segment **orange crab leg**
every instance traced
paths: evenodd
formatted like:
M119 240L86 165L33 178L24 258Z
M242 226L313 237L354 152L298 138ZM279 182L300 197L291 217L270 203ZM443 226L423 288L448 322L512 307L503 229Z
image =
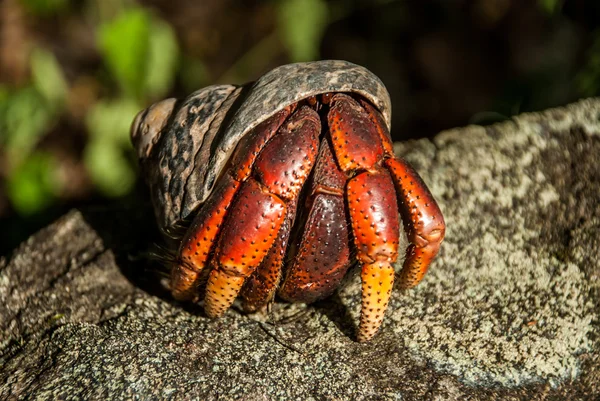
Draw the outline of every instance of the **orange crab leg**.
M206 289L205 306L206 313L212 317L219 317L229 308L240 291L245 281L261 263L275 242L281 227L286 217L288 206L294 203L311 170L318 151L318 138L321 128L319 115L309 107L303 107L289 118L272 139L267 142L252 167L252 176L245 181L235 202L228 216L218 244Z
M232 157L232 168L231 173L237 181L243 181L250 176L253 166L257 158L270 139L276 134L284 122L296 108L296 103L278 112L272 117L259 125L251 134L244 137L240 140Z
M399 234L399 222L397 209L396 195L393 183L388 172L382 169L377 171L363 173L350 180L347 189L347 196L358 259L362 264L361 278L362 282L362 298L361 315L358 336L358 342L369 341L377 332L382 323L385 311L389 301L393 285L395 272L393 266L398 254Z
M260 151L271 137L275 134L281 125L290 114L295 106L289 106L255 128L250 135L245 137L251 143L244 143L250 150L248 158L243 160L245 152L237 150L233 157L237 169L228 171L219 182L213 192L194 219L189 230L180 244L178 261L171 273L171 292L176 300L191 300L197 295L200 276L207 263L228 208L240 186L241 182L248 177L252 164Z
M376 129L386 154L393 156L393 146L389 132L381 114L368 102L362 99L358 100L367 113L371 122Z
M213 249L227 210L240 186L241 182L249 176L251 167L259 152L276 132L296 106L292 105L282 110L255 128L252 133L245 137L241 149L234 153L233 158L236 168L228 171L198 213L182 241L178 255L179 262L173 268L170 287L174 298L180 300L190 300L196 296L201 274L208 262L209 256ZM245 150L250 150L247 157Z
M199 277L208 260L212 245L214 243L221 226L227 210L240 184L228 175L221 180L211 196L197 215L182 242L179 253L180 262L174 266L171 276L171 291L176 300L191 300L197 295L197 288L199 284Z
M389 172L380 166L385 152L381 135L368 112L357 102L349 96L337 94L333 96L328 117L330 133L338 163L347 175L358 174L347 183L346 194L358 260L362 263L362 295L361 316L358 334L358 341L368 341L376 334L382 322L390 297L395 275L393 264L397 258L399 239L399 221L396 192Z
M208 316L215 317L222 315L230 306L240 290L245 280L263 260L276 238L284 218L286 211L285 203L278 197L268 192L254 179L250 178L243 185L231 211L221 234L218 251L213 262L213 268L210 273L206 290L205 309Z
M269 252L255 272L247 279L240 295L243 299L243 307L246 312L254 312L266 306L274 297L276 289L280 282L281 276L281 271L286 253L289 237L296 212L296 207L295 202L290 202L284 222L274 243Z
M328 114L329 129L338 165L346 173L362 169L367 170L379 163L383 156L383 149L379 134L360 104L346 94L335 94L331 100L331 108Z
M391 173L398 190L400 200L404 207L401 208L402 215L405 227L410 244L406 252L406 258L399 276L399 284L404 288L411 288L418 284L426 273L431 262L438 252L445 233L445 223L439 207L428 189L416 171L404 160L394 157L386 160L385 164Z
M411 288L418 284L426 273L431 262L438 252L445 233L445 223L440 209L429 190L415 170L401 158L397 158L393 152L393 146L386 126L380 113L366 101L361 99L360 102L367 112L371 121L377 129L387 156L384 164L390 172L397 188L402 206L400 210L410 244L407 249L404 264L398 280L399 286L406 288Z

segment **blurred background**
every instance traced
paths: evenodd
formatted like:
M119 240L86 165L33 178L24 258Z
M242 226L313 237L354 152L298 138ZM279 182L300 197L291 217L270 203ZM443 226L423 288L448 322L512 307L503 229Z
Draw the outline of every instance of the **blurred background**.
M136 175L136 162L129 140L129 125L136 112L154 101L169 96L181 96L212 83L246 83L279 64L318 59L344 59L366 66L384 81L393 100L393 136L396 141L431 136L441 130L473 123L489 124L522 112L540 110L600 93L600 2L596 0L283 0L279 1L189 0L0 0L0 256L8 253L24 239L71 208L110 204L135 204L146 194Z

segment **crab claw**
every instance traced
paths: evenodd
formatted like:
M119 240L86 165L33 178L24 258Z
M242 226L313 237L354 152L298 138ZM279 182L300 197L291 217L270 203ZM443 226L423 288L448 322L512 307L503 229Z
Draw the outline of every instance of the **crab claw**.
M391 294L393 288L395 272L394 268L389 262L381 261L363 265L361 273L362 287L362 299L360 323L357 339L360 342L365 342L370 340L378 331L383 321L384 316Z
M268 141L252 166L251 176L244 181L228 215L215 252L214 266L209 275L205 298L205 311L209 317L220 317L231 305L241 290L246 280L251 276L267 257L274 246L285 247L290 222L285 223L289 218L288 210L294 210L297 199L315 161L319 146L320 122L319 115L313 110L307 107L302 107L278 130L278 134ZM264 285L254 297L269 299L273 290ZM283 249L273 249L275 257ZM262 142L260 134L256 140ZM279 232L284 225L284 233ZM255 299L255 304L261 302Z
M402 270L399 275L399 285L403 288L412 288L420 282L426 273L432 261L437 254L445 234L445 224L443 216L436 201L420 177L410 165L400 158L388 158L385 163L391 174L396 185L402 206L400 209L410 245L407 249L405 259Z
M358 333L358 342L369 341L378 331L382 323L392 290L395 272L392 264L396 261L399 241L399 222L396 195L393 182L388 172L381 168L373 171L361 173L349 181L347 188L347 196L358 260L362 263L362 297L361 318Z

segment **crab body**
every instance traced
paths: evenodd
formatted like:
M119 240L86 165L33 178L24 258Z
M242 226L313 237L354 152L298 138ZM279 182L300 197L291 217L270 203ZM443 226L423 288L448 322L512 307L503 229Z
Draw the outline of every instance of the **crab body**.
M445 231L444 220L435 200L416 172L403 160L394 155L389 133L390 108L388 95L380 81L364 68L342 61L325 61L284 66L272 71L249 87L217 86L201 90L182 102L167 99L138 114L132 130L133 140L152 193L158 220L164 230L169 232L180 220L195 216L178 246L177 257L171 271L171 291L177 300L195 300L203 293L205 311L209 317L220 317L239 296L246 311L258 311L273 300L276 294L291 302L312 302L331 295L354 262L361 264L362 300L358 340L367 341L375 335L381 325L395 281L402 287L412 287L420 281L437 253ZM394 265L398 257L400 220L410 242L399 278L395 280Z

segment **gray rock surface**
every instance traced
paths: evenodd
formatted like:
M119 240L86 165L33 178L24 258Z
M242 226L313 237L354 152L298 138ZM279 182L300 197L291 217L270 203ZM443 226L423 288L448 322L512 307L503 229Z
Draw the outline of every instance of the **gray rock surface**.
M371 343L359 344L352 340L359 309L359 284L355 276L336 296L311 306L275 303L271 316L245 315L232 310L219 320L208 320L198 306L179 304L170 299L161 282L161 269L139 256L151 240L152 214L147 208L119 206L100 210L73 211L22 244L8 260L0 260L0 399L195 399L300 400L593 399L600 397L600 349L598 341L600 292L600 168L600 99L589 99L567 107L519 117L490 127L469 127L441 133L433 141L423 140L396 145L397 151L413 163L440 202L448 227L442 250L423 283L413 290L394 293L382 331Z

